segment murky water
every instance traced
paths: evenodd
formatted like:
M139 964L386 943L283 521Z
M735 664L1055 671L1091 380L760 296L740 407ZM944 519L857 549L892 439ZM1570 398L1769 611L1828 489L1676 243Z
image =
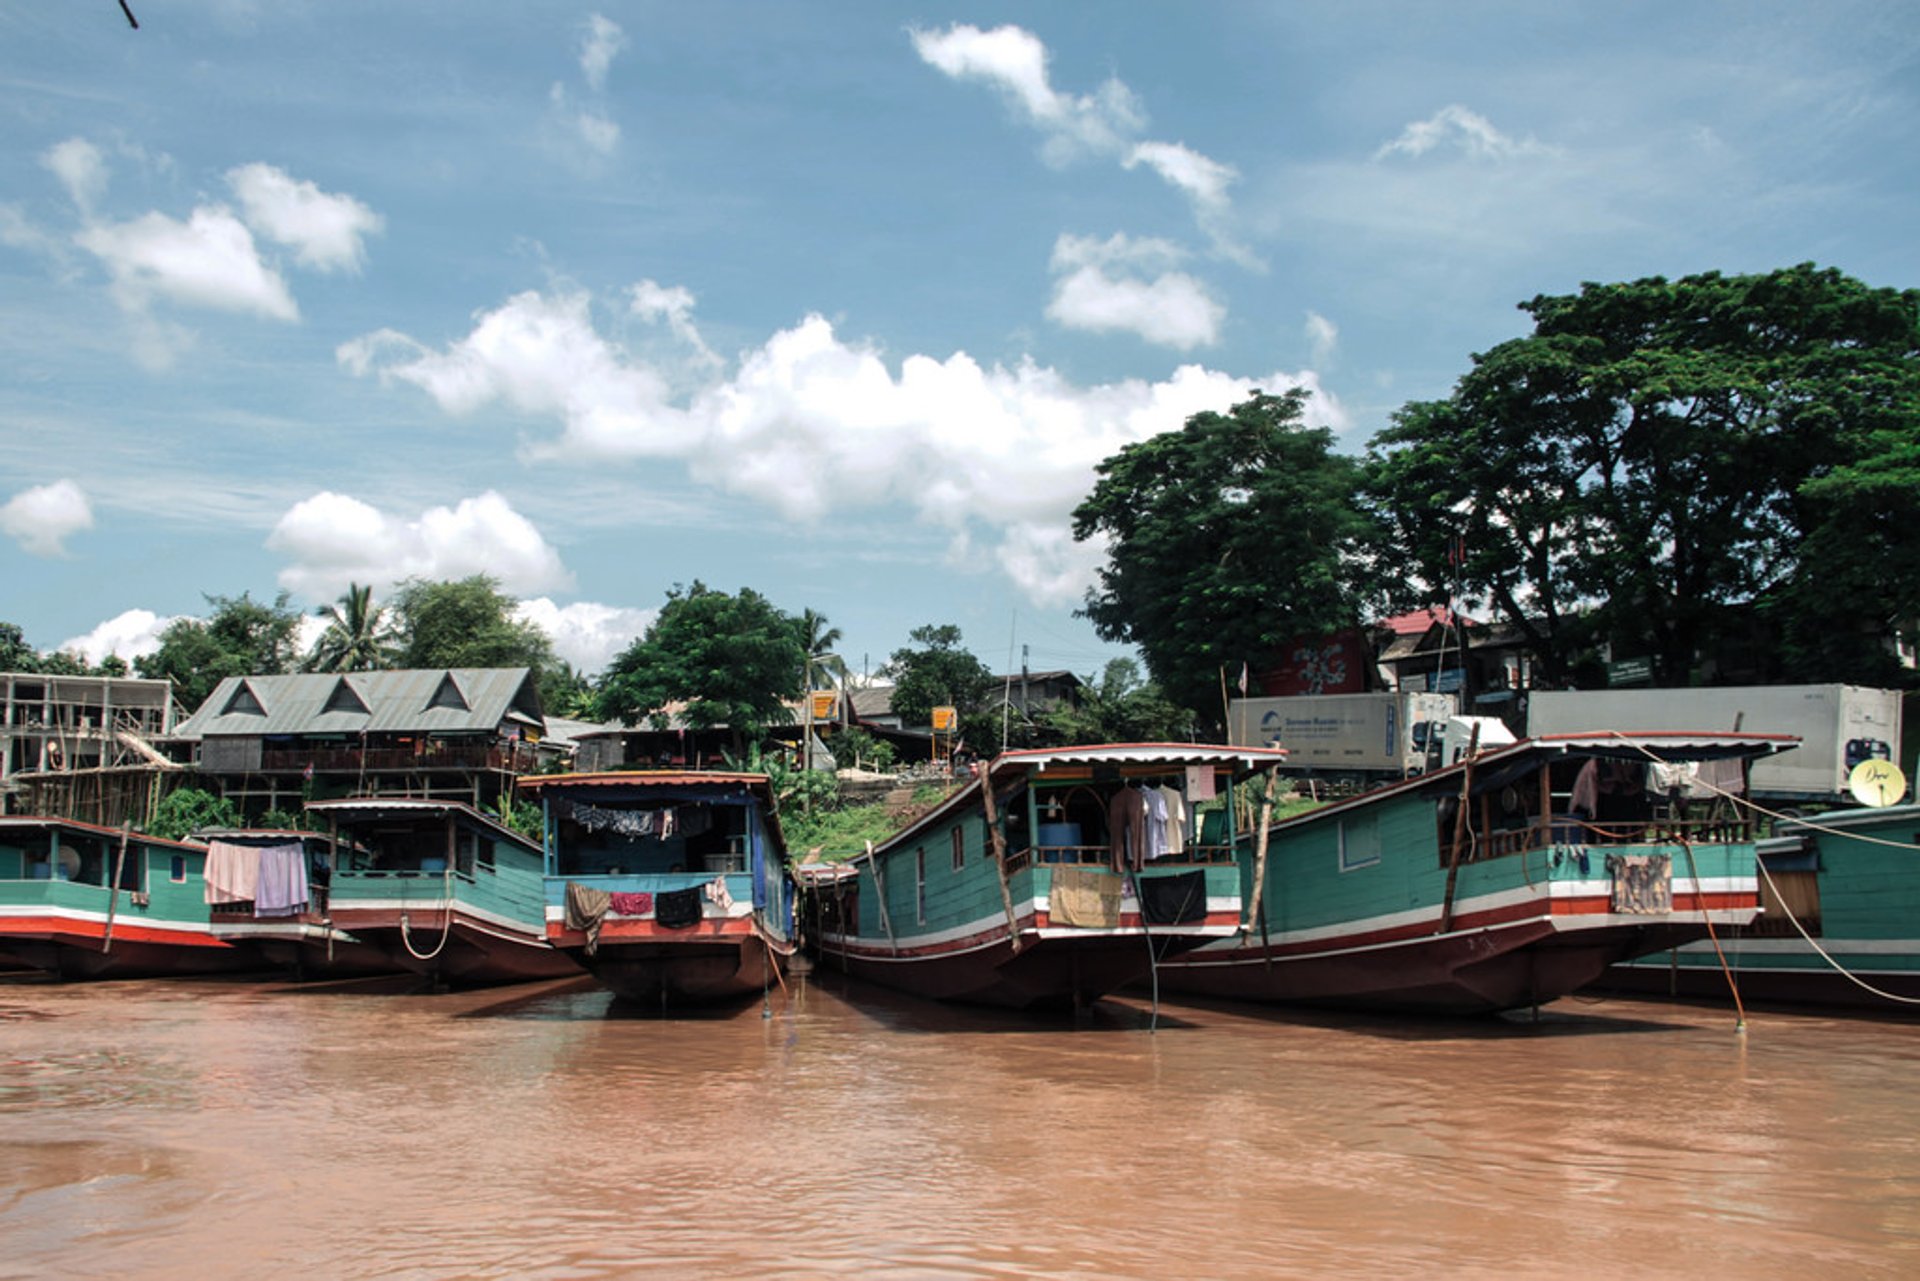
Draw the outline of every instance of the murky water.
M1894 1276L1920 1274L1920 1024L1753 1013L1742 1036L1728 1011L1621 1000L1559 1003L1538 1023L1421 1023L1165 1005L1153 1032L1142 1001L1111 1002L1080 1025L927 1005L823 975L720 1017L664 1020L628 1012L581 982L452 996L212 982L68 985L0 978L0 1276L227 1277L293 1270L320 1276L527 1277L827 1275L1165 1277L1379 1274L1582 1276Z

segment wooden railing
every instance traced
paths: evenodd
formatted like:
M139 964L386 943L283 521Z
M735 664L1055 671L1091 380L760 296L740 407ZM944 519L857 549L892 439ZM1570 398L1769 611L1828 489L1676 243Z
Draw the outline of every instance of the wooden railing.
M317 772L338 773L420 771L480 769L520 774L532 772L537 765L537 748L527 743L506 743L481 746L431 745L429 751L410 748L305 748L262 752L261 772L302 773L310 766Z
M1032 865L1074 865L1110 867L1112 863L1111 847L1104 845L1026 847L1008 854L1007 870L1010 874ZM1231 864L1234 860L1234 847L1227 845L1197 845L1189 844L1181 854L1152 860L1150 866L1163 867L1217 864Z
M1753 823L1744 819L1692 820L1663 819L1627 822L1597 822L1564 817L1522 828L1474 831L1474 849L1462 851L1462 862L1506 856L1557 845L1606 846L1674 845L1684 841L1698 846L1749 842L1754 839Z

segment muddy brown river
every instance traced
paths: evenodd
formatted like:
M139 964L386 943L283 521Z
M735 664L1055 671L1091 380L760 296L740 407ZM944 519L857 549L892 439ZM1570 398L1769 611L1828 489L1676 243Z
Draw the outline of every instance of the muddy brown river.
M1752 1011L1742 1033L1729 1009L1624 1000L1562 1000L1535 1021L1437 1022L1262 1012L1249 1008L1111 1001L1080 1022L937 1007L820 974L735 1011L672 1020L624 1009L584 981L431 996L366 984L307 988L252 982L58 984L0 977L0 1277L608 1277L907 1276L1186 1277L1351 1276L1843 1277L1920 1275L1920 1024Z

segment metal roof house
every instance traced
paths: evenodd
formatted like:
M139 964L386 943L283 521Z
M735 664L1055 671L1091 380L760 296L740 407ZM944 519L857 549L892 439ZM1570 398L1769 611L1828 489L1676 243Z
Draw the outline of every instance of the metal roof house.
M196 745L196 769L250 818L268 809L293 809L309 798L379 795L462 801L477 808L490 808L520 774L534 771L546 725L533 670L523 667L503 669L445 669L234 677L223 680L197 711L179 726L174 737Z

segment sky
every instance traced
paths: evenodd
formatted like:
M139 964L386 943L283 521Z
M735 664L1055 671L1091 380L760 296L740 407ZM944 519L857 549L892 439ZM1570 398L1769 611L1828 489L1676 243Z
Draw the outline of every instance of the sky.
M1070 531L1103 457L1259 390L1310 389L1308 419L1357 454L1406 402L1446 396L1476 354L1527 331L1517 303L1599 282L1818 263L1886 288L1920 285L1920 7L1909 3L1053 3L920 7L891 3L531 4L476 0L127 0L71 0L0 7L0 612L36 649L137 657L172 618L206 615L209 597L277 596L309 614L359 585L491 574L579 670L595 673L644 630L676 584L758 592L785 611L824 613L853 672L875 670L922 625L952 624L989 668L1093 672L1119 653L1076 615L1102 556Z

